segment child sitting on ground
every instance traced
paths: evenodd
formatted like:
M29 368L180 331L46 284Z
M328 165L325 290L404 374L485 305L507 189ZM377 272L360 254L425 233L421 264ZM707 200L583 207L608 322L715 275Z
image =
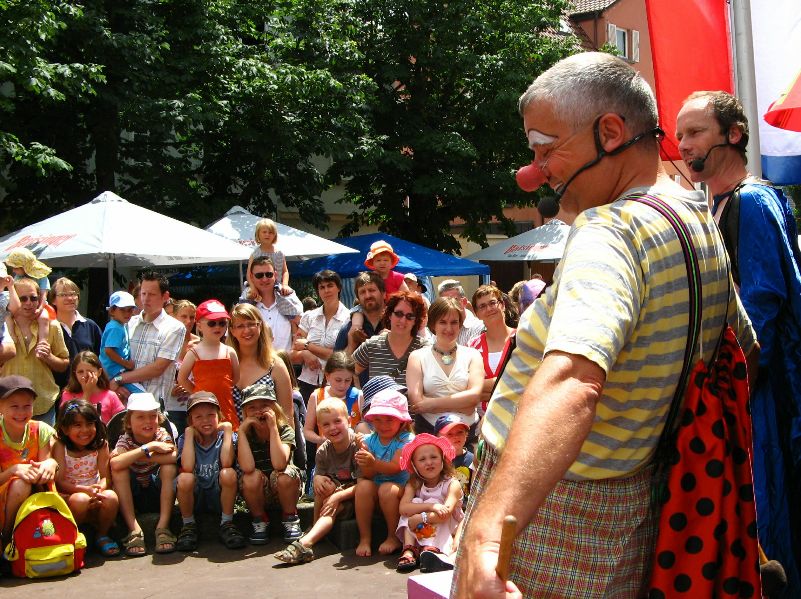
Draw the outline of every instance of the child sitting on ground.
M452 461L455 472L454 476L459 482L462 488L463 496L463 507L466 507L468 497L473 475L473 468L474 454L467 449L466 444L470 428L455 414L444 414L435 421L435 429L437 436L447 438L453 446L455 451L455 456Z
M409 474L400 467L401 450L411 439L411 418L408 411L408 400L397 391L386 389L373 396L370 409L364 418L374 427L375 432L363 438L355 459L363 474L356 484L355 509L360 538L355 555L364 557L372 555L372 519L377 499L387 525L388 535L378 548L381 555L390 555L402 547L395 533L398 524L400 499Z
M36 281L38 288L38 306L36 316L38 327L37 343L48 342L49 321L56 320L56 313L54 309L47 301L47 293L50 289L50 284L48 276L53 270L37 259L33 252L25 248L17 248L12 251L4 261L11 267L15 281L26 277ZM10 310L14 315L17 311L12 304Z
M122 540L126 555L133 557L143 556L146 551L143 532L136 518L135 511L158 511L159 518L155 529L157 554L174 552L176 539L169 528L169 522L175 499L174 485L177 453L172 438L163 426L167 419L159 412L160 405L151 393L132 393L128 400L124 421L125 432L121 435L111 455L111 465L113 486L119 497L121 513L130 533Z
M75 399L84 399L99 411L102 422L107 425L112 417L125 409L117 394L109 389L109 381L97 355L87 350L78 353L73 360L67 386L62 393L61 399L62 403Z
M233 398L233 387L239 381L239 361L234 348L222 342L230 322L230 316L221 302L215 298L199 304L196 314L198 331L201 335L201 341L189 349L186 354L177 375L178 385L190 394L199 391L207 391L214 394L219 404L224 420L231 423L234 431L238 430L240 424ZM191 372L192 380L188 377Z
M244 548L245 539L233 522L234 504L237 493L237 477L234 468L234 434L230 422L221 421L222 414L217 400L213 393L199 391L189 397L187 408L187 428L178 440L179 472L177 483L177 497L182 519L182 527L175 547L181 551L193 551L197 548L199 537L194 515L205 511L221 515L219 538L228 549Z
M389 243L383 240L372 243L364 264L368 269L376 271L381 277L385 286L385 301L394 293L400 291L409 291L403 274L393 270L400 260ZM359 305L351 311L351 327L362 330L364 322L364 316Z
M454 476L453 462L454 448L446 438L422 433L402 449L401 467L409 472L410 478L405 488L400 504L401 517L397 528L397 534L403 541L403 552L398 562L397 571L409 572L419 564L422 572L448 570L454 568L448 557L452 552L454 532L463 518L461 486Z
M252 530L249 540L253 545L263 545L269 543L269 521L266 511L266 505L277 500L281 507L285 542L290 543L302 536L297 509L301 485L301 472L292 462L292 456L295 446L295 434L276 398L274 385L270 378L267 383L257 383L242 390L242 408L244 419L240 427L238 438L238 463L242 472L242 493L252 518Z
M109 318L102 335L100 353L100 362L108 378L113 379L126 371L134 370L135 366L130 354L130 341L127 326L136 309L136 304L133 296L125 291L117 291L110 296L108 310ZM121 385L130 393L137 393L145 391L143 387L135 383Z
M383 390L390 389L398 392L405 396L407 393L407 387L400 385L391 377L386 375L377 375L369 379L362 387L362 395L356 403L351 407L350 418L351 427L355 432L367 435L373 432L372 428L365 419L365 416L370 409L370 405L374 396Z
M66 500L77 524L91 521L95 527L97 548L104 557L113 557L119 555L120 547L108 534L117 516L119 504L117 495L109 486L109 448L106 439L106 428L94 406L84 399L73 399L62 404L57 424L58 438L53 450L54 456L59 465L56 480L57 489Z
M314 560L312 546L330 532L337 517L349 518L354 512L353 502L356 482L360 475L360 469L354 458L358 448L355 433L348 428L348 413L345 405L340 399L326 398L316 406L316 417L318 426L325 440L317 450L314 480L314 525L305 535L273 556L280 561L292 564L306 563Z
M36 485L44 485L53 482L58 465L50 453L55 430L46 423L32 420L34 403L36 393L30 380L21 376L13 375L0 378L0 551L10 538L17 512L23 501L31 495Z

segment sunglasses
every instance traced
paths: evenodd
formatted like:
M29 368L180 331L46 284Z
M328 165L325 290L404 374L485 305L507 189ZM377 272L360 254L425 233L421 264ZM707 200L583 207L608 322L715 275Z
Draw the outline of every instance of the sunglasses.
M238 324L233 327L235 330L240 331L248 329L254 329L259 328L261 323L253 321L249 322L243 323Z
M205 321L208 327L223 327L227 326L229 320L225 319L221 319L219 320L207 320Z
M31 302L32 303L38 303L39 299L39 295L31 295L29 296L19 296L19 299L21 303Z
M405 313L399 310L397 310L392 312L392 315L399 319L405 318L407 320L411 321L415 320L416 316L414 313Z
M275 273L273 272L259 272L257 273L252 273L255 278L258 279L266 278L269 279L273 278Z

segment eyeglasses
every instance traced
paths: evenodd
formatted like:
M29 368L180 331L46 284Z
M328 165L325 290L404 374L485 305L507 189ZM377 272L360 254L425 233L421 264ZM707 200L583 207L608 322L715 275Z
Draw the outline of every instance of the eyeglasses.
M476 308L477 311L481 311L485 310L489 308L497 308L501 303L498 299L493 299L481 305L477 305Z
M207 320L205 321L208 327L223 327L227 326L229 320L225 319L221 319L219 320Z
M265 278L269 279L273 278L275 273L273 272L254 272L253 275L256 279L260 279Z
M80 295L76 292L58 292L60 293L56 293L56 297L63 298L76 298Z
M19 299L21 303L31 302L32 303L38 303L39 299L39 295L31 295L29 296L19 296Z
M405 313L399 310L397 310L392 312L392 315L399 319L405 318L407 320L411 321L415 320L416 316L414 313Z
M261 323L254 321L249 321L251 322L241 323L234 326L233 327L234 330L241 331L248 329L255 329L260 327Z

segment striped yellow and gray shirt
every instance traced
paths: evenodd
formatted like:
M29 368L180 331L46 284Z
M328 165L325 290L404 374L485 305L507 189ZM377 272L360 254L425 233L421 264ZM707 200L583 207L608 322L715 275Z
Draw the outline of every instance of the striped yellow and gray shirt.
M681 246L670 223L652 207L618 198L615 202L582 212L571 229L564 256L554 275L554 285L522 316L517 333L517 346L491 400L481 431L487 442L501 452L515 416L518 401L545 354L555 350L585 357L605 370L606 381L590 433L565 478L575 480L623 477L632 473L649 461L657 442L682 369L689 319L689 298L687 272ZM703 305L701 339L693 361L700 357L711 359L726 313L746 354L755 344L754 332L735 293L728 294L726 253L702 195L696 192L659 193L658 189L638 188L626 193L647 192L669 201L689 227L700 263ZM527 389L536 398L536 387Z

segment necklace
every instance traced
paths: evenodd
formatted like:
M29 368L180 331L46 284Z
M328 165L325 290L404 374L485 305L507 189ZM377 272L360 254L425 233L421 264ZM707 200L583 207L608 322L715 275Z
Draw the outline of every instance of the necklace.
M458 348L455 346L450 350L446 352L441 350L436 347L436 345L432 345L432 350L441 356L442 363L446 366L452 364L454 360L453 356Z

